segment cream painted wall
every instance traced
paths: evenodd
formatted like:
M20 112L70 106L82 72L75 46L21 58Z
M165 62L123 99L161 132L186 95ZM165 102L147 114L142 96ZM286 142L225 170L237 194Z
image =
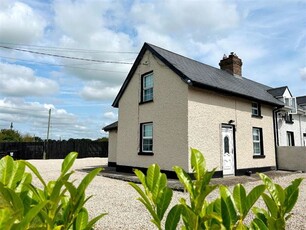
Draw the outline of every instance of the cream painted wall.
M262 105L261 111L263 118L251 118L251 101L245 100L230 96L224 96L210 91L197 89L190 87L188 97L188 146L198 149L203 152L207 162L207 167L211 169L217 166L217 170L222 170L221 139L221 124L226 123L230 120L234 120L234 124L236 128L236 168L238 169L262 167L275 166L275 150L274 145L273 122L272 108L269 106ZM261 159L253 159L252 127L258 127L263 129L263 135L264 153L266 157Z
M187 170L189 161L187 131L188 87L177 75L159 60L147 51L143 57L141 63L136 70L134 74L119 102L118 123L117 156L117 165L143 167L147 167L151 164L158 163L163 170L171 170L174 165L178 165ZM140 123L153 122L153 156L144 156L138 155L140 138ZM141 91L141 75L154 69L154 102L151 102L139 105Z
M108 162L111 162L116 163L117 146L117 130L114 129L109 131L108 154Z

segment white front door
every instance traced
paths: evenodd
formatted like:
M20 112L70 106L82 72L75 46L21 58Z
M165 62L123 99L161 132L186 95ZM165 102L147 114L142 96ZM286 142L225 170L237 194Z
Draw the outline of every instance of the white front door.
M234 175L235 170L234 157L234 147L233 130L233 126L223 125L222 128L222 145L223 165L223 175Z

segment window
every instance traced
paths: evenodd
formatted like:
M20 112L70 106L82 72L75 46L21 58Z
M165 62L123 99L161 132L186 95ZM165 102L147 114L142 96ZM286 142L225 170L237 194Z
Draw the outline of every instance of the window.
M293 121L292 114L286 113L284 119L285 117L285 122L291 124L295 123Z
M151 155L150 152L151 154L153 151L153 123L143 123L145 124L141 124L141 140L140 145L141 153L139 154L145 154L145 156L148 152L150 154L147 155Z
M260 156L264 155L263 152L263 146L262 129L260 128L253 128L253 155L256 156Z
M304 133L303 136L303 145L306 146L306 133Z
M142 76L142 95L141 102L146 102L153 101L153 71Z
M288 146L295 146L294 141L294 132L288 131L287 132L287 142Z
M252 102L252 116L255 117L261 117L261 106L260 104L256 102Z

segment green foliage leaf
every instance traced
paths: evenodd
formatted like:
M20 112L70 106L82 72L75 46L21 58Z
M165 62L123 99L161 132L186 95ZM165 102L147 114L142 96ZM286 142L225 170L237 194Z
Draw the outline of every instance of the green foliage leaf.
M266 225L261 219L255 218L251 223L252 229L263 230L269 230L268 226L266 226Z
M247 194L245 205L245 209L243 215L243 217L246 217L250 210L253 206L255 203L263 193L265 190L265 185L259 185L255 187L254 187L248 195Z
M103 213L94 218L89 222L84 230L92 230L95 223L100 220L103 216L107 215L107 213Z
M278 214L278 208L273 199L268 196L268 195L264 193L263 192L262 197L267 207L273 218L277 218Z
M180 217L182 210L182 206L178 204L178 205L173 206L169 212L168 216L167 217L165 224L165 229L170 230L176 230L177 228L178 223L180 219Z
M237 222L238 218L238 217L235 204L232 195L229 190L226 186L221 185L219 188L221 197L222 200L224 201L227 208L228 213L230 216L231 224L235 224ZM223 210L222 208L224 207L221 207L222 211Z
M292 210L297 201L299 192L299 187L303 179L304 178L298 178L291 182L291 184L285 190L286 197L285 204L285 212L288 213Z
M157 185L160 178L160 169L158 165L156 164L152 164L148 169L147 171L146 182L147 185L149 190L152 191L153 191L154 187L155 186Z
M77 229L82 230L86 228L88 223L88 213L86 209L85 208L81 208L81 209L77 216L75 223L75 229Z
M199 150L191 148L191 165L193 170L195 174L196 179L199 180L204 175L206 168L206 163L204 158L202 154Z
M65 158L62 164L61 171L61 175L63 175L67 173L68 171L72 166L78 155L78 153L76 152L72 152L68 154Z
M259 173L259 175L263 182L266 186L267 189L271 195L272 198L277 206L280 206L281 204L280 198L278 192L278 191L275 185L270 178L266 175L262 173Z
M173 192L172 191L170 188L164 187L164 189L162 190L160 198L157 204L157 214L160 220L162 220L164 215L164 214L168 208L171 201Z
M226 202L222 197L221 199L221 208L222 212L221 213L222 219L222 223L226 229L230 229L230 227L232 222L228 207L226 204Z
M42 202L31 208L20 222L18 226L18 229L22 230L23 229L27 229L31 222L37 215L41 210L48 202L49 201L42 201Z
M296 203L298 199L299 193L299 189L295 189L297 190L294 190L291 194L287 196L287 198L285 206L285 213L289 213L292 210Z
M246 197L246 193L245 189L242 184L237 184L234 188L233 193L233 197L237 208L241 216L243 216L245 212L246 208L246 204L247 200Z
M21 162L23 162L35 175L40 181L43 185L45 187L47 186L45 182L35 166L30 163L27 161L21 160Z
M174 166L173 169L175 170L176 174L179 179L179 180L184 187L191 196L194 196L193 184L191 179L189 175L181 168L177 166Z
M147 188L145 175L144 174L143 172L137 169L134 169L134 172L143 186L146 188Z

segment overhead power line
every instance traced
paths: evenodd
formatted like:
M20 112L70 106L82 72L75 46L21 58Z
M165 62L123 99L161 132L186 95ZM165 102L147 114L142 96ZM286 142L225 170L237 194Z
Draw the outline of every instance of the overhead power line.
M109 70L93 68L89 68L81 67L73 65L55 64L52 63L42 62L35 61L22 59L8 57L2 56L0 56L0 58L6 59L15 60L23 62L32 63L37 63L37 64L53 66L63 67L77 69L87 70L94 71L108 72L123 73L127 73L123 71Z
M8 49L13 50L24 52L25 52L42 55L55 57L68 59L84 61L93 62L103 63L116 64L126 64L130 65L134 63L129 62L111 61L100 60L84 58L76 57L67 56L55 54L46 53L44 52L40 52L29 50L17 48L15 48L7 46L0 46L0 48Z
M4 42L0 42L1 45L8 46L9 46L28 47L40 50L54 50L64 52L68 51L71 52L76 52L95 53L110 53L129 54L138 54L138 52L126 51L116 51L98 50L88 49L74 48L64 47L46 46L35 45L25 44L20 44Z

